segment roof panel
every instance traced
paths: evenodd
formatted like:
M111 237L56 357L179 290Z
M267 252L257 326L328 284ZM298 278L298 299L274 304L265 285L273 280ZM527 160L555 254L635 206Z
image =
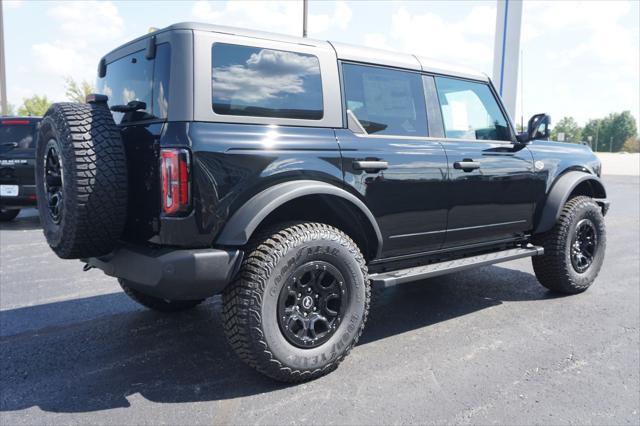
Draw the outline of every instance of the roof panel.
M421 71L421 64L414 55L402 53L392 52L384 50L353 45L330 41L336 51L338 59L350 61L370 63L380 65L409 69Z

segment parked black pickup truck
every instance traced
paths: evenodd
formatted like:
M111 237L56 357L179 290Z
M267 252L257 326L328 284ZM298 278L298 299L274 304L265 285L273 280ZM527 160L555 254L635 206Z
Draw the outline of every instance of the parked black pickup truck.
M188 23L175 25L138 38L105 55L98 66L97 94L87 97L88 104L54 103L45 116L38 136L36 177L39 212L48 244L62 258L77 259L118 279L126 294L149 308L167 312L191 308L211 296L222 292L224 325L230 345L247 364L277 380L300 381L318 377L335 369L357 342L368 316L372 285L377 288L529 256L539 282L554 292L582 293L594 282L603 262L606 242L604 217L609 205L600 176L601 164L587 146L549 142L549 118L543 113L531 118L527 133L517 134L490 80L484 74L410 55L224 27Z
M0 120L0 221L9 221L15 218L22 208L36 206L34 166L35 162L35 139L38 125L41 121L41 117L8 117L2 116Z

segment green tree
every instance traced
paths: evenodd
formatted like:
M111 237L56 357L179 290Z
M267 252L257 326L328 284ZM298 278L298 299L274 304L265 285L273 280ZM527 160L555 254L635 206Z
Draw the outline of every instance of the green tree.
M611 114L607 117L610 121L605 137L602 141L605 147L609 146L612 152L617 152L621 150L626 140L637 136L637 130L636 121L629 111L623 111L625 112ZM602 150L606 151L606 148Z
M35 95L27 99L26 97L23 101L23 105L18 109L18 114L22 116L43 116L46 112L51 104L51 102L47 99L46 95L44 96Z
M69 76L65 77L66 89L65 94L68 100L72 102L81 103L86 103L86 96L89 94L94 93L94 86L85 80L83 80L79 83Z
M594 150L596 150L596 141L600 141L600 131L603 123L603 119L592 119L587 122L583 129L582 134L583 139L590 142Z
M627 139L624 144L622 148L622 151L632 153L636 153L640 152L640 138L634 137L636 138L632 137L628 139Z
M600 152L619 152L627 139L637 136L637 127L635 119L628 110L620 113L612 113L602 119L590 120L585 126L583 133L583 138L587 138L591 136L594 149Z
M564 141L567 142L580 143L582 135L582 130L578 124L573 117L565 117L560 119L557 124L553 128L551 134L551 140L558 140L558 133L564 133Z

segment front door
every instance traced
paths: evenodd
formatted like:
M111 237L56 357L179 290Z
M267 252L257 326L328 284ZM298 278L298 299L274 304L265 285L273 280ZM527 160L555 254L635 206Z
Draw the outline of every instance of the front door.
M525 145L514 143L513 132L500 105L488 83L436 76L435 80L442 113L444 136L441 140L447 153L449 169L448 193L450 202L448 214L448 225L444 247L451 247L516 238L532 229L534 204L540 188L534 177L533 157Z
M342 68L345 99L345 106L351 119L361 127L354 129L337 129L336 133L342 154L345 183L359 192L376 218L383 237L383 258L439 249L444 242L447 216L447 196L446 192L447 162L444 148L440 142L428 139L427 117L422 79L420 73L379 67L350 64L343 64Z

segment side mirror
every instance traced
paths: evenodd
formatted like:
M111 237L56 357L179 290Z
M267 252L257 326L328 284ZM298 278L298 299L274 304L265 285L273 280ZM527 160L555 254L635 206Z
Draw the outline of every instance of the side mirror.
M528 122L528 129L527 131L529 140L541 139L544 140L549 140L551 131L550 129L551 121L551 117L546 114L543 113L532 116Z
M551 121L551 117L546 114L542 113L540 114L536 114L529 119L526 132L518 133L516 136L518 142L525 143L538 139L539 140L549 140L551 131L550 129Z

